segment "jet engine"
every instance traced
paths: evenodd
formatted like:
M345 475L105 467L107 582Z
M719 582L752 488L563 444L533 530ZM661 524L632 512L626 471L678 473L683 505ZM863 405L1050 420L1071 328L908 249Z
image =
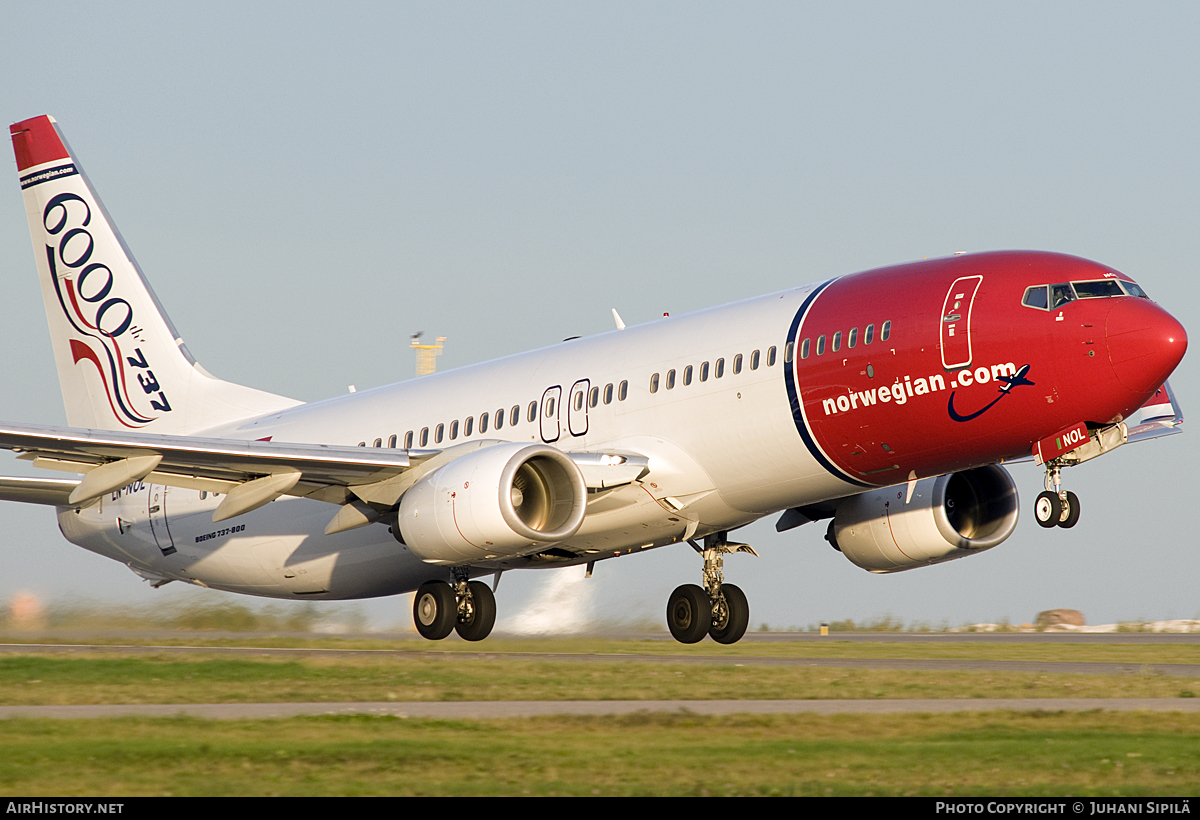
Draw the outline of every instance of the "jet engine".
M518 556L570 538L582 525L587 500L585 482L579 469L569 457L551 446L505 443L479 450L454 460L418 480L400 499L395 536L426 562L450 565L466 564L481 560Z
M993 465L917 481L910 492L907 484L867 492L847 499L838 506L827 537L851 562L873 573L890 573L952 560L981 552L1002 543L1016 528L1019 505L1015 483L1004 468Z

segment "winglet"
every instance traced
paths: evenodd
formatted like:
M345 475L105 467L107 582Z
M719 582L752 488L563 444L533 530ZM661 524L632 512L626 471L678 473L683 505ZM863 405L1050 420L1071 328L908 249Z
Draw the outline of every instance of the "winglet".
M1135 441L1178 433L1184 420L1182 412L1174 393L1168 382L1164 383L1138 412L1136 425L1129 423L1129 441Z
M624 330L626 326L622 319L615 308L612 308L612 314L617 330Z

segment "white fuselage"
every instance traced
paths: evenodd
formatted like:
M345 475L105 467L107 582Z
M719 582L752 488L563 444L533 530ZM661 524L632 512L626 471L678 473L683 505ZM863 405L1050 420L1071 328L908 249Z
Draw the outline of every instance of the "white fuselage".
M783 379L785 337L811 286L555 345L523 354L309 404L204 432L207 436L285 442L404 447L411 433L413 449L443 449L469 441L545 442L566 451L613 451L648 456L650 472L638 483L591 496L584 526L557 551L472 566L472 575L509 567L559 566L607 558L741 526L769 513L848 494L856 489L817 464L797 433ZM138 482L79 510L59 508L60 527L71 542L126 563L151 578L187 580L232 591L276 597L355 598L402 593L430 580L450 577L448 569L421 562L380 523L327 536L323 531L336 508L320 501L285 497L254 511L214 525L210 515L220 499L212 493ZM657 392L649 391L657 373Z

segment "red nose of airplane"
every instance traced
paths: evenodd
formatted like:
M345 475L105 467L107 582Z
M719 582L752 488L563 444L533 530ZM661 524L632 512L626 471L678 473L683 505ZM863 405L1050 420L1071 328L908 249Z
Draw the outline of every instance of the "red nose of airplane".
M1171 315L1148 299L1123 298L1115 300L1106 321L1106 334L1109 358L1117 380L1134 393L1149 393L1161 385L1179 364L1187 348L1187 335L1181 324Z

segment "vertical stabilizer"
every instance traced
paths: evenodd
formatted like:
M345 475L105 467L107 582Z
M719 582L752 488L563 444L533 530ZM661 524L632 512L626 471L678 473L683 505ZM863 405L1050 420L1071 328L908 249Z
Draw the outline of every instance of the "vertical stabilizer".
M144 430L164 433L185 434L290 407L300 402L214 378L196 363L179 337L51 117L41 116L10 126L19 174L68 422L71 426L110 430Z

